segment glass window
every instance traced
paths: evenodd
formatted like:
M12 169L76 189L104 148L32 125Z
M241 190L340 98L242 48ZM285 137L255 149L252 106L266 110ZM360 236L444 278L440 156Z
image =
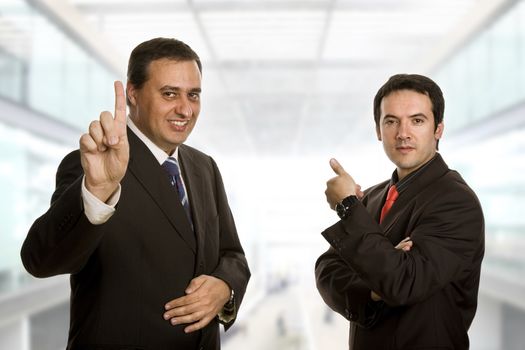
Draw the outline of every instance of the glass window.
M85 130L90 121L97 117L102 109L113 108L113 83L117 75L109 70L65 32L49 19L20 0L2 13L2 20L20 39L0 43L0 95L20 103L60 121ZM103 79L104 84L97 85ZM110 98L111 104L107 103Z
M495 110L500 110L516 102L518 98L518 80L516 74L519 70L518 51L518 43L517 28L519 21L519 17L517 11L510 11L501 18L490 30L490 66L492 74L491 84L488 86Z
M32 108L59 119L64 118L64 111L62 102L63 98L62 94L64 82L64 53L63 36L55 27L51 25L47 19L36 15L33 22L34 27L33 36L33 47L30 64L31 69L28 84L29 104Z
M25 67L22 61L14 56L2 51L0 47L0 76L2 77L0 80L0 96L11 100L18 101L22 100L22 80L24 77L24 73Z
M466 49L464 54L467 56L468 67L469 85L467 90L470 116L473 120L480 119L491 113L494 109L490 94L491 78L489 54L490 46L488 34L485 30L477 40L471 43Z
M50 184L54 184L54 180L56 169L60 160L67 152L67 148L59 146L39 138L24 131L0 124L0 191L3 199L0 203L0 209L2 216L0 223L0 271L15 269L21 264L19 254L21 244L27 233L31 223L35 220L35 213L44 213L49 206L49 200L54 189Z
M516 73L516 79L518 82L518 86L517 91L519 99L525 99L525 20L518 20L516 34L517 32L517 42L516 44L518 49L517 52L518 71ZM521 1L516 8L516 14L518 18L525 19L525 2Z

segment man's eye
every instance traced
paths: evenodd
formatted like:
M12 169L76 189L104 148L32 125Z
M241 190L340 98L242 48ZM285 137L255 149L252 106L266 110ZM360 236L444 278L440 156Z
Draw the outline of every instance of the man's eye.
M164 95L164 96L168 97L172 97L176 96L176 93L171 91L167 91L163 93Z
M200 99L200 95L197 93L190 93L189 95L190 99L191 99L196 101Z

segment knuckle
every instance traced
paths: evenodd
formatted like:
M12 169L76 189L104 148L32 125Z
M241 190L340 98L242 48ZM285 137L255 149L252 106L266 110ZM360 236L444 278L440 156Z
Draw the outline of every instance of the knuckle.
M192 315L192 322L198 323L202 321L202 315L201 317L200 313L196 313Z
M85 135L82 135L79 141L79 146L81 150L82 151L86 151L90 149L91 143L89 139L89 135L83 134Z
M99 127L100 123L98 120L94 120L90 122L89 126L89 130L91 131Z
M107 111L102 111L100 115L100 119L107 118L109 116L111 116L111 112L110 112L106 110Z
M112 124L113 118L111 113L106 111L107 112L103 112L100 117L100 123L106 128Z

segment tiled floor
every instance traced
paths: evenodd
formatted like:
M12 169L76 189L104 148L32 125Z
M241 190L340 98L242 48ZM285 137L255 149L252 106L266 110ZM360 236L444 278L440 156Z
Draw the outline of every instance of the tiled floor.
M266 295L261 301L248 315L244 314L240 322L232 327L231 334L223 334L223 350L232 350L249 349L258 350L268 349L281 350L315 350L320 349L342 350L347 348L348 324L342 317L327 311L328 310L314 290L302 288L298 286L292 286Z

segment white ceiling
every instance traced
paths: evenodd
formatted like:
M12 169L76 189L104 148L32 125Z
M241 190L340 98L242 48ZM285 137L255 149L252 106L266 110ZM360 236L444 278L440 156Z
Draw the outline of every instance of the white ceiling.
M175 37L188 43L203 59L203 113L190 143L221 153L266 155L270 154L307 155L365 145L373 141L372 99L379 86L392 74L403 72L430 74L434 63L448 56L469 25L471 31L476 30L471 19L488 6L507 1L499 0L297 0L150 0L31 0L43 6L54 6L59 3L78 14L82 21L75 20L75 30L90 36L97 45L101 57L109 57L123 74L130 51L140 42L158 36Z

